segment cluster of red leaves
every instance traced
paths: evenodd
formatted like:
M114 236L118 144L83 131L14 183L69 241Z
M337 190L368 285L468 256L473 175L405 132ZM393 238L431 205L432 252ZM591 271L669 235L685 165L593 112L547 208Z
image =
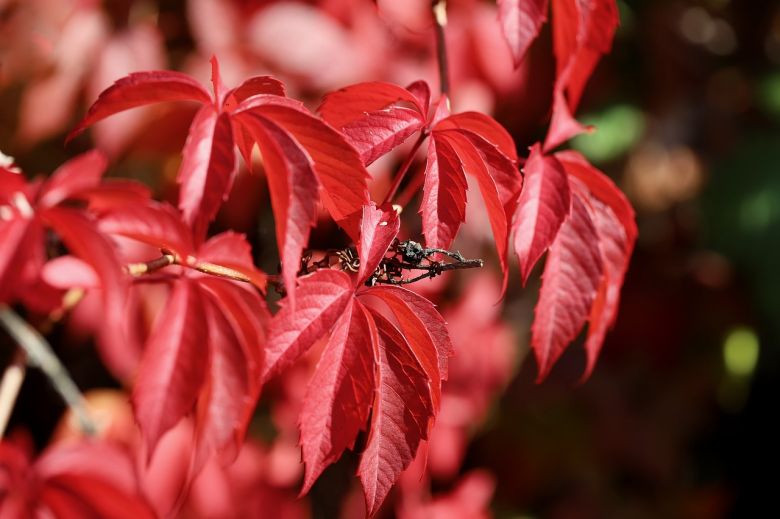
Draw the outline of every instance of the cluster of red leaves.
M120 446L111 442L86 441L52 446L32 463L29 448L22 442L4 442L0 443L0 493L3 497L0 507L0 517L21 519L47 517L67 518L106 517L121 519L152 519L156 516L138 488L135 469L127 452Z
M103 92L68 138L112 114L155 102L184 101L199 103L182 155L178 209L152 201L147 190L128 182L101 182L106 160L94 151L67 163L48 180L29 183L11 169L0 169L0 237L5 245L0 254L0 303L21 302L33 309L50 310L68 288L99 288L107 313L100 339L103 348L120 348L126 332L124 313L133 282L116 242L128 238L160 250L166 263L147 278L164 282L170 292L147 338L133 384L132 402L150 459L162 437L188 416L194 417L195 437L189 465L193 473L203 467L212 451L228 462L237 457L263 384L284 370L324 337L328 338L303 400L299 425L305 472L302 493L308 491L324 469L356 445L361 430L367 433L358 471L370 516L376 513L395 482L415 457L421 442L428 439L442 403L442 385L453 349L444 319L429 300L401 287L369 285L401 228L397 213L369 199L367 166L414 136L416 141L396 181L400 183L421 144L427 139L420 211L426 246L449 249L466 217L468 174L475 179L486 208L506 289L510 242L515 248L524 284L543 253L548 252L531 338L541 380L588 321L586 378L592 370L606 332L616 318L621 287L636 236L632 207L612 182L578 154L551 150L584 128L571 117L584 86L601 54L609 48L617 19L613 0L553 0L553 42L558 64L551 127L544 145L534 144L527 159L518 157L513 139L493 118L477 112L451 113L447 95L432 103L429 86L420 80L405 88L382 82L361 83L327 94L316 115L288 96L278 80L258 75L229 90L223 86L217 61L212 59L212 93L186 74L164 71L132 73ZM209 225L229 193L238 168L237 151L251 169L254 146L258 146L269 187L286 294L273 318L263 296L267 276L254 266L250 247L242 235L229 232L207 238ZM356 274L326 268L297 278L320 202L355 242L360 264ZM546 19L547 1L499 1L502 26L518 63ZM49 259L45 237L51 229L71 254Z

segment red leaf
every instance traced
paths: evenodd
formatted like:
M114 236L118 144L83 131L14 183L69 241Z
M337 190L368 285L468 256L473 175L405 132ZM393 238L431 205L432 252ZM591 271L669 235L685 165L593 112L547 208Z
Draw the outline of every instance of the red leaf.
M199 110L190 126L188 137L182 152L183 158L177 179L180 185L179 204L185 222L192 226L195 236L199 238L205 234L208 223L215 217L220 206L228 194L236 172L236 166L232 128L229 115L225 113L218 113L212 105L206 105Z
M0 166L0 200L4 203L9 203L14 193L23 192L26 186L26 180L23 174L12 171L4 167Z
M72 208L54 207L41 212L41 220L55 230L72 254L83 260L92 267L100 280L105 316L102 320L99 339L102 349L121 348L129 347L125 342L123 331L125 327L126 280L117 254L110 240L98 230L97 223ZM105 360L109 358L108 354L104 356Z
M542 26L547 18L548 0L498 0L499 18L503 32L512 53L515 67L519 66L532 42L536 39Z
M211 96L200 84L188 75L171 71L150 71L134 73L118 80L110 87L101 93L97 100L90 108L86 116L70 133L66 139L66 144L86 128L111 115L132 108L157 102L190 100L206 104L211 102Z
M456 152L464 170L476 178L487 210L504 278L504 287L506 286L508 275L507 255L509 230L509 221L514 211L515 202L522 186L522 178L514 163L504 155L494 146L471 131L457 130L435 130L436 139L446 140Z
M462 130L466 130L493 145L497 147L501 153L513 162L517 162L518 158L515 144L513 139L506 129L496 121L490 117L477 112L466 112L455 114L441 120L436 126L436 130L457 129Z
M383 286L375 286L361 293L365 294L378 295L385 301L395 300L399 303L410 309L416 320L420 322L432 339L438 361L438 369L441 380L447 380L449 358L454 355L454 350L444 318L440 315L434 304L413 291L401 287ZM396 315L399 322L404 325L403 321L400 316Z
M589 200L588 208L598 234L604 271L589 319L589 329L585 346L587 357L587 364L582 379L587 379L591 373L601 349L605 335L616 319L620 297L620 292L633 249L637 234L633 208L625 197L609 178L592 166L581 156L573 152L557 153L567 173L575 177L569 181Z
M609 52L618 22L617 8L614 0L552 0L553 21L553 43L557 70L553 101L553 115L550 128L544 146L544 150L550 150L586 129L573 118L572 114L576 109L585 86L602 54Z
M99 185L93 188L83 190L73 195L75 198L86 201L88 205L88 211L95 213L104 213L125 205L143 205L147 204L151 197L151 193L148 187L136 181L120 179L106 179Z
M364 165L368 165L399 145L425 125L427 108L427 99L424 93L425 83L419 82L413 86L419 95L392 84L380 82L369 82L350 86L326 95L318 110L328 123L341 130L358 152ZM398 105L402 102L409 106Z
M395 211L386 212L371 205L363 206L362 214L360 239L357 245L357 250L360 263L356 284L360 285L375 272L400 229L400 221Z
M256 76L248 79L226 93L223 105L223 109L230 111L242 102L250 97L257 95L266 94L275 95L284 97L286 94L284 85L280 81L268 76Z
M602 274L602 260L599 248L599 236L586 207L585 203L576 192L571 198L571 207L569 215L563 223L551 247L545 267L540 295L535 310L535 317L532 329L532 344L539 368L538 382L543 380L566 347L577 335L588 318L598 289Z
M533 267L544 252L550 247L570 209L570 192L566 174L556 158L543 156L538 143L532 147L530 156L524 168L525 176L524 186L519 198L513 224L515 253L518 255L523 285L527 280Z
M246 358L240 344L240 340L231 324L222 312L221 301L214 296L205 301L205 310L208 327L208 343L210 360L204 389L199 403L197 415L197 432L198 442L194 465L199 468L205 460L209 449L213 449L224 454L224 460L228 462L233 461L237 455L245 433L249 411L256 403L250 384Z
M13 216L10 220L0 219L0 241L3 245L0 249L0 302L11 302L18 286L23 280L21 274L33 247L40 246L40 241L36 235L42 234L39 222L33 218L25 218L21 216Z
M134 412L146 442L148 458L152 454L160 437L192 409L206 375L209 358L207 343L204 339L208 332L202 295L195 284L182 278L175 285L169 300L148 340L134 387L132 398Z
M107 166L107 159L103 154L97 151L90 151L68 161L58 168L44 184L38 198L38 206L43 207L51 207L85 190L97 187Z
M394 84L383 82L365 82L346 87L327 94L318 110L326 122L339 129L362 118L368 113L379 111L398 102L405 102L410 104L424 119L428 108L427 103L423 103L421 97L425 97L424 92L427 85L423 82L413 83L415 93Z
M461 224L465 219L466 196L467 184L462 168L457 155L450 145L444 140L431 138L428 147L428 158L426 166L422 201L420 210L426 243L430 247L446 249L450 246Z
M61 517L108 517L120 519L125 518L151 518L155 517L151 509L139 492L133 464L128 454L114 444L91 441L86 442L58 444L49 448L35 463L35 470L43 485L43 491L40 498L46 505L65 515Z
M310 157L287 132L272 121L252 113L245 113L240 121L258 143L263 157L270 191L276 229L276 234L282 265L282 276L287 292L294 302L296 276L300 266L300 258L316 219L316 206L319 189L319 185Z
M255 397L259 394L261 369L263 362L263 349L265 345L265 326L271 319L264 300L255 291L234 282L209 276L198 279L198 284L210 293L219 301L218 305L227 319L231 324L243 350L252 392Z
M64 255L46 262L41 272L42 279L51 286L65 290L75 287L88 289L91 288L98 288L100 285L99 279L95 271L89 264L82 260L71 255Z
M171 251L184 259L193 253L193 248L191 231L184 225L177 210L166 204L151 202L144 206L127 206L111 212L100 219L99 227L102 232L125 236L159 248Z
M294 307L290 304L284 305L271 321L268 332L268 343L262 380L266 380L289 366L319 339L325 335L342 313L354 295L352 281L344 272L329 270L320 270L299 280Z
M390 490L402 472L414 458L421 440L426 439L430 420L434 413L426 373L410 350L410 346L402 335L382 316L372 312L369 323L372 329L376 383L369 437L359 465L358 472L364 491L368 515L373 516L378 510Z
M424 322L415 314L414 309L410 307L402 297L398 297L392 288L377 287L377 289L370 289L362 292L361 297L363 301L370 300L372 296L378 296L379 300L387 306L397 322L396 331L406 339L410 352L424 372L428 380L430 396L434 412L439 410L441 399L441 384L442 376L439 370L439 357L436 345ZM368 304L369 308L376 309L374 305Z
M316 117L288 103L280 103L279 99L268 95L267 102L246 109L277 124L290 134L308 154L313 162L317 176L323 188L323 202L333 218L339 222L361 210L370 200L367 187L368 174L355 150L347 143L342 135ZM357 237L355 232L352 237Z
M353 448L357 433L366 426L374 388L374 374L371 330L365 310L359 301L351 300L334 326L307 390L300 416L301 443L306 472L301 494L306 494L325 467L338 460L345 448Z

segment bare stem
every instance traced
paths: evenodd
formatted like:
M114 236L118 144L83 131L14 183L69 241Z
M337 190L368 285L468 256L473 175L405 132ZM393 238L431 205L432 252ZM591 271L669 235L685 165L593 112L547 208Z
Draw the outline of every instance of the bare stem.
M26 356L23 350L17 350L11 362L5 369L0 385L0 437L4 436L8 422L26 373Z
M432 0L432 6L435 23L438 69L439 67L440 89L442 95L449 95L450 89L448 65L445 36L445 28L447 24L446 4L446 0Z
M161 257L145 262L136 263L130 264L125 267L127 272L134 277L139 277L151 274L165 267L172 265L179 265L199 271L204 273L237 281L255 284L252 279L241 272L225 266L206 262L199 262L190 264L180 261L174 254L164 253ZM163 276L159 279L169 279ZM262 291L264 286L258 286ZM160 281L156 277L153 281Z
M48 377L54 388L61 396L77 417L81 430L88 435L93 435L98 431L95 422L88 412L84 398L77 386L48 343L42 335L11 309L5 306L0 306L0 323L25 352L30 366L39 368Z
M383 205L391 202L395 196L413 161L418 150L427 136L423 131L415 143L395 177L394 181L384 200Z
M146 262L133 263L126 266L126 269L129 274L133 276L138 276L154 272L165 267L175 263L175 256L172 254L164 254L160 257Z

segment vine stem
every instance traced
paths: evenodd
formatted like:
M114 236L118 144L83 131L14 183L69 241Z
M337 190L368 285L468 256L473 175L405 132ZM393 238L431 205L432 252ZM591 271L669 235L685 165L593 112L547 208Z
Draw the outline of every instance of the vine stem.
M435 23L437 58L439 73L441 94L449 96L450 88L448 63L446 47L445 30L447 23L446 4L446 0L432 0L432 7Z
M5 369L0 385L0 437L4 436L11 414L26 373L26 356L23 350L17 350L11 362Z
M240 272L228 267L207 262L188 263L182 261L174 255L166 252L164 252L162 256L146 262L132 263L125 266L125 270L132 276L137 277L153 273L165 267L172 265L178 265L193 269L204 273L237 281L255 284L251 278Z
M410 167L413 162L418 150L427 136L426 132L422 132L410 151L395 177L394 181L385 198L382 205L391 203L397 192Z
M31 326L15 312L6 306L0 304L0 323L23 350L29 365L41 369L50 381L55 390L59 393L78 419L80 429L87 435L94 435L97 431L96 423L88 411L84 397L62 363L58 358L49 344L40 333ZM13 407L18 391L12 393L10 389L3 392L3 398L14 398L11 403L3 402L3 406L7 405ZM3 379L5 385L7 372Z

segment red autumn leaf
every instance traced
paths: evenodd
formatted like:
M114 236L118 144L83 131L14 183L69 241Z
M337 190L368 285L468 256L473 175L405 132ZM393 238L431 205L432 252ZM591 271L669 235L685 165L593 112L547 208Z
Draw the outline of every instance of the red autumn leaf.
M301 279L297 290L296 305L285 304L273 318L269 327L263 381L288 367L317 340L325 335L341 315L353 296L354 290L351 280L344 273L328 270L321 270Z
M575 135L586 129L574 119L573 114L577 107L586 84L602 55L610 51L612 42L618 23L618 11L614 0L552 0L553 22L553 45L556 58L556 79L553 96L553 116L544 146L544 150L551 150Z
M332 330L329 339L310 382L304 399L300 417L301 444L306 473L300 494L307 493L324 468L338 460L346 448L353 448L358 432L366 426L373 393L374 354L370 347L372 340L369 319L361 302L352 299L339 317Z
M426 82L417 82L409 87L418 91L418 95L396 85L380 82L368 82L354 85L327 94L318 110L326 121L341 131L360 154L363 164L367 165L399 145L412 135L425 126L430 94Z
M422 215L423 229L427 246L437 248L448 248L454 239L460 226L465 220L467 182L457 156L455 152L447 141L430 139L428 146L428 153L420 214Z
M216 215L217 211L229 192L237 166L234 149L231 122L228 113L220 113L211 105L206 105L199 110L191 124L188 137L182 152L182 162L177 180L181 186L179 207L182 211L185 220L193 226L196 237L205 234L207 225Z
M106 232L131 238L173 253L175 264L160 271L171 281L172 293L147 344L135 386L136 415L151 453L160 437L185 415L196 409L197 435L193 466L200 467L212 451L217 451L227 459L234 458L260 391L259 384L265 339L264 327L267 317L265 302L254 289L231 280L215 278L208 273L250 281L258 289L265 290L266 275L253 265L250 246L242 235L231 232L218 234L195 248L192 244L192 232L183 222L175 209L164 204L149 204L145 206L121 208L104 216L100 226Z
M515 67L519 66L532 42L536 39L542 26L547 19L548 0L498 0L499 16L502 30L512 53Z
M107 166L107 160L104 155L96 151L89 151L67 162L57 169L47 180L38 196L38 203L47 207L56 205L78 193L97 186L100 182Z
M395 211L385 212L372 205L363 207L360 239L357 245L357 251L360 262L357 283L360 284L373 274L400 230L400 221Z
M439 114L433 120L439 119L431 129L422 201L420 210L423 217L423 230L428 246L447 249L451 244L460 225L465 220L466 192L467 186L464 173L470 174L476 179L486 207L504 277L504 285L507 279L507 255L509 226L523 182L516 164L517 158L513 141L506 131L494 120L482 114L472 112L450 115L443 111L444 104L440 101Z
M176 284L165 308L158 317L158 323L149 338L134 386L132 399L135 415L144 436L150 458L161 436L192 410L205 377L209 361L208 343L204 340L208 332L203 297L196 284L185 279Z
M8 214L0 219L0 235L4 244L0 257L0 300L7 302L20 299L31 308L41 311L50 311L60 306L64 292L49 285L41 276L47 259L44 229L52 229L74 256L87 263L97 275L104 305L105 317L101 322L99 337L100 351L110 348L124 348L123 335L115 333L123 328L126 285L119 261L113 245L97 228L97 222L87 212L71 207L64 207L65 202L98 196L103 187L101 180L106 161L99 153L89 152L66 162L47 180L26 184L11 177L8 185L15 191L0 192L0 212ZM129 200L145 200L148 191L137 188L136 184L124 183L129 189ZM66 279L61 279L60 288L75 287ZM119 186L114 193L116 198L125 199Z
M56 444L50 447L35 461L30 460L29 455L18 445L5 441L0 446L0 470L4 476L0 482L0 517L35 517L52 515L60 518L107 517L118 519L153 519L156 515L139 491L134 469L130 456L114 444L94 441L62 444Z
M535 310L531 343L539 368L538 380L544 379L567 346L578 334L589 317L603 271L598 234L587 209L587 203L576 190L571 198L571 209L551 246L545 267L540 294Z
M372 416L367 443L358 468L358 474L364 489L369 517L375 514L401 473L414 460L420 441L426 439L435 411L428 385L430 381L405 338L392 324L377 313L371 313L373 345L376 366L374 399L372 405Z
M633 209L627 199L614 184L601 172L592 166L581 156L573 152L563 152L556 155L568 173L573 177L572 182L580 191L587 194L590 202L588 207L598 235L604 271L589 319L589 328L585 346L587 357L587 364L582 380L588 378L594 367L607 331L613 324L617 316L621 289L637 235Z
M489 117L473 111L450 116L446 98L440 99L433 116L426 124L430 94L426 82L416 82L406 89L387 83L371 82L354 85L328 94L319 110L327 121L342 130L360 152L367 163L395 148L418 130L429 136L422 204L420 209L427 246L448 249L465 217L467 183L465 173L472 175L477 179L481 194L485 201L501 264L506 279L509 220L522 185L522 178L517 170L517 157L513 140L503 127Z
M550 247L569 211L570 205L570 190L566 174L556 158L543 155L537 143L531 149L530 156L524 167L524 187L519 197L513 225L515 251L518 256L522 282L525 284L533 267L545 251Z
M253 408L255 401L250 385L251 370L247 364L241 338L224 313L220 310L221 300L213 296L205 299L205 309L208 332L208 346L210 353L205 383L196 413L197 436L202 440L197 445L199 451L196 455L194 465L199 468L205 460L210 450L221 451L229 462L235 459L242 443L248 415L248 408Z
M277 225L279 249L282 253L283 275L288 291L292 295L301 252L315 219L319 185L323 186L323 202L337 222L342 222L368 202L367 173L355 151L340 134L311 114L299 103L285 98L282 84L269 77L251 78L232 90L225 90L222 84L216 59L212 58L212 95L190 77L174 72L153 72L133 74L118 81L101 95L69 138L98 121L120 111L154 102L190 99L204 104L191 124L178 177L181 187L179 202L186 223L194 228L194 243L198 244L228 193L236 171L234 147L238 148L248 162L253 144L257 142L264 157Z
M359 469L371 515L375 512L402 471L413 459L420 441L426 439L439 405L441 386L452 349L444 321L432 304L420 296L399 287L364 285L365 277L373 273L397 233L397 217L370 206L364 208L359 245L362 272L352 278L343 271L321 270L299 279L296 304L283 306L270 322L265 380L290 365L324 335L329 339L309 386L300 417L301 441L306 469L303 492L307 491L325 467L338 459L346 448L352 447L359 431L368 427L369 441ZM369 408L372 412L371 423L367 426Z

